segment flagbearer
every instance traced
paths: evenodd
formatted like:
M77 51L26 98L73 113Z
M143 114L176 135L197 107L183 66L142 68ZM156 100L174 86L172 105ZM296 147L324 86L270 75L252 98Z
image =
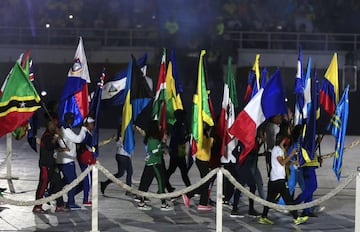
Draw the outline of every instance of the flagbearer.
M91 117L89 116L84 119L84 125L87 129L85 137L83 141L78 146L77 152L77 156L80 168L82 172L87 169L89 165L95 164L96 162L97 155L93 146L93 139L92 132L94 128L94 124L95 120ZM89 196L92 178L91 172L90 171L82 182L83 186L83 194L84 192L83 202L84 206L91 206L93 202L89 201Z
M75 134L72 129L72 123L73 125L75 115L71 112L66 112L64 115L64 122L61 128L61 133L62 139L59 139L58 142L61 148L69 147L69 151L58 152L56 161L60 169L63 174L66 184L69 184L77 178L76 172L75 161L77 156L76 151L76 143L81 143L85 139L87 128L82 126L79 134ZM79 205L75 204L75 195L79 193L82 189L82 186L78 185L72 189L68 192L68 198L67 207L72 210L81 209Z

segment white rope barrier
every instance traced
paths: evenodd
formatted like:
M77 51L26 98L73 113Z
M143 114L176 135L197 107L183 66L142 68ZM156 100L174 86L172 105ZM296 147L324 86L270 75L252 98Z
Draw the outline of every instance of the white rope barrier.
M46 203L54 200L64 195L65 194L80 183L87 175L91 170L93 166L90 166L82 172L81 173L73 182L65 186L64 186L62 190L56 193L55 193L48 197L36 200L29 201L25 201L15 200L5 197L4 196L0 197L0 201L6 204L14 205L19 206L28 206L45 204Z

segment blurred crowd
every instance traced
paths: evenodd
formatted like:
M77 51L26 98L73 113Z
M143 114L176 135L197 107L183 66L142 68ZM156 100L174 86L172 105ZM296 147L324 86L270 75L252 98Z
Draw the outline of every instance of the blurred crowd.
M97 0L65 0L61 1L49 0L1 0L0 12L2 19L0 23L0 27L42 27L48 24L52 27L71 27L94 28L125 29L141 28L166 30L166 22L174 19L179 26L179 31L193 30L199 28L205 29L207 33L209 29L220 30L270 31L307 32L344 32L355 33L359 31L358 23L360 15L356 13L360 10L360 2L355 0L336 0L332 1L320 0L316 1L302 0L279 0L275 1L265 0L204 0L200 1L180 0L167 1L163 0L109 0L105 1Z

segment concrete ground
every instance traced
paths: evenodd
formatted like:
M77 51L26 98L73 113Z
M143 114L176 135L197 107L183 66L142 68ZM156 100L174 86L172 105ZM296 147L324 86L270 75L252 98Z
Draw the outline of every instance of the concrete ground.
M149 211L138 210L132 198L125 195L125 191L112 183L106 190L105 196L99 194L99 231L106 231L202 231L215 231L215 208L209 212L198 212L195 206L197 199L192 200L190 209L186 208L180 198L174 204L174 210L166 212L160 211L160 200L152 199L153 210ZM230 217L230 209L224 208L223 225L223 231L354 231L355 225L355 181L352 181L346 188L333 198L320 205L327 207L324 212L319 213L317 218L311 218L304 224L297 226L293 225L291 216L272 210L269 215L276 223L271 226L258 224L257 219L247 216L248 202L247 197L242 196L240 204L240 212L244 214L244 218L235 219ZM44 214L32 214L32 206L16 206L1 204L0 209L0 231L91 231L91 208L84 207L80 210L61 213L54 213L54 206L44 205L48 211ZM38 154L32 151L25 139L20 141L13 141L12 176L17 178L13 182L16 193L10 194L7 179L0 179L0 187L8 187L4 195L9 198L20 200L34 200L39 175L38 162ZM315 198L322 196L334 189L339 184L332 170L332 158L324 160L323 166L317 170L318 188L315 194ZM133 160L134 173L133 177L134 187L138 187L140 176L144 166L144 148L140 136L137 135L137 144ZM342 177L342 181L360 165L359 145L344 154ZM115 159L115 142L111 142L101 147L99 162L113 173L117 170ZM0 177L4 177L6 173L6 136L0 139ZM334 138L326 135L321 145L322 155L332 152L334 148ZM184 188L178 169L170 179L177 190ZM260 156L259 163L266 188L267 179L264 158ZM200 179L197 169L194 165L189 173L191 179L194 184ZM101 130L101 139L105 139L114 134L116 130ZM346 145L360 138L349 135L346 139ZM150 191L156 192L157 188L156 181L153 181ZM78 203L82 203L82 193L75 197ZM263 207L256 202L255 207L260 213ZM214 186L211 196L215 200L216 185ZM105 180L105 176L99 172L99 181ZM300 193L298 188L296 194Z

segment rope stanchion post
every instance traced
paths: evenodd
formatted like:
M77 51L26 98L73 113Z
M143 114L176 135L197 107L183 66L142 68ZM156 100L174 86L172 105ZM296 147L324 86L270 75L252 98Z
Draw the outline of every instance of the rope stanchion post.
M97 232L99 231L98 228L98 169L95 164L92 167L92 227L91 231L93 232Z
M355 208L355 232L360 232L360 166L358 167L357 167L356 184L356 189Z
M216 179L217 179L217 183L216 202L216 232L222 232L222 225L223 211L222 207L223 193L223 175L222 168L219 168Z

